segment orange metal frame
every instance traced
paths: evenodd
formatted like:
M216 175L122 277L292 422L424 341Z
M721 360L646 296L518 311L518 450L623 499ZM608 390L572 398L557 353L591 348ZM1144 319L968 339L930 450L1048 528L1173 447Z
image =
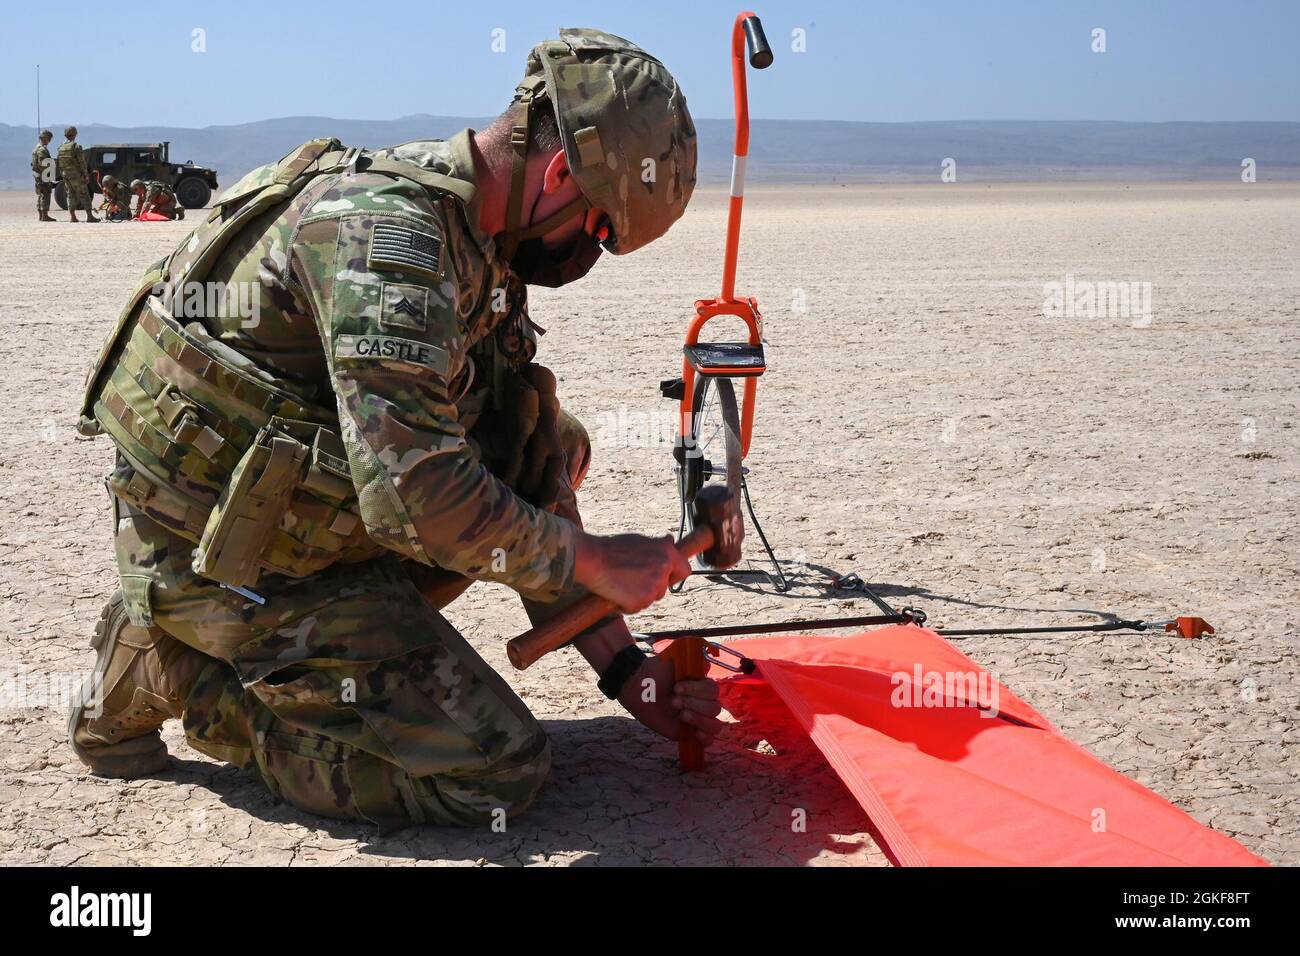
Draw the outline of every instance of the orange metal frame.
M747 325L749 345L760 345L762 340L762 320L756 299L750 297L736 298L734 288L743 198L743 186L740 195L730 195L722 286L718 298L696 300L694 317L688 329L685 342L686 347L697 345L704 326L712 319L722 315L738 316ZM746 45L743 22L756 15L749 10L736 15L730 47L736 117L734 154L742 163L748 153L749 135L745 53ZM745 373L751 376L745 379L741 419L742 457L747 456L750 447L755 406L757 378L751 369L719 369L716 374L722 376ZM682 375L684 387L679 409L681 434L686 437L691 431L691 413L696 373L688 358L684 358Z

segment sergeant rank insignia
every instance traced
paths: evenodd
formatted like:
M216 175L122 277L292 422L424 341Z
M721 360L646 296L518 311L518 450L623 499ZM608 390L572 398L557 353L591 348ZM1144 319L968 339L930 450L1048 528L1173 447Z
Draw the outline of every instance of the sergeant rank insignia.
M437 278L441 277L441 261L442 239L436 234L386 222L382 222L375 225L371 234L367 263L373 269L419 273Z

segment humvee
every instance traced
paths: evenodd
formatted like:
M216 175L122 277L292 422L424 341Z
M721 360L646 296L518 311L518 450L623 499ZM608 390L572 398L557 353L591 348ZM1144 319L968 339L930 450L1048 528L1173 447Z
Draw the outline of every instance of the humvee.
M121 144L95 145L84 147L92 194L101 193L100 182L103 176L111 175L128 184L134 179L153 180L169 184L175 192L178 202L187 209L198 209L207 205L218 186L215 170L195 165L190 161L184 164L172 164L169 158L169 142L151 144ZM61 209L67 209L66 193L62 182L57 179L53 197Z

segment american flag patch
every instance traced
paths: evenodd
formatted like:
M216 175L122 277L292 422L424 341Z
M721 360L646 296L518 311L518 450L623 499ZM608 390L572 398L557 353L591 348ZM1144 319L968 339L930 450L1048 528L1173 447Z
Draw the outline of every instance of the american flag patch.
M371 235L367 261L369 266L376 269L417 272L440 278L442 242L440 237L435 234L389 223L380 223L375 225Z

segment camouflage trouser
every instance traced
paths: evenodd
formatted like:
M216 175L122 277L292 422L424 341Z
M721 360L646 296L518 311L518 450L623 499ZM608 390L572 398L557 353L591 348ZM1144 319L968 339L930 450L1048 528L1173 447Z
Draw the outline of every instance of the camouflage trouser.
M388 829L417 824L487 825L526 809L540 789L550 767L550 745L537 721L505 682L415 588L404 561L395 555L353 565L337 565L302 580L267 574L255 588L267 601L262 606L195 574L190 567L194 545L122 502L116 502L116 554L128 611L135 623L155 626L211 658L185 696L183 724L189 744L205 754L255 771L274 794L309 812L328 817L366 819ZM571 418L561 430L569 460L584 473L590 453L585 431Z
M37 207L38 213L44 215L49 213L52 190L52 184L38 179L35 183L35 189L37 200Z
M90 211L90 194L88 182L84 179L78 178L64 177L63 182L69 211L75 211L79 210Z
M165 216L170 220L175 220L183 215L182 207L171 197L165 195L156 200L151 210L157 214Z

